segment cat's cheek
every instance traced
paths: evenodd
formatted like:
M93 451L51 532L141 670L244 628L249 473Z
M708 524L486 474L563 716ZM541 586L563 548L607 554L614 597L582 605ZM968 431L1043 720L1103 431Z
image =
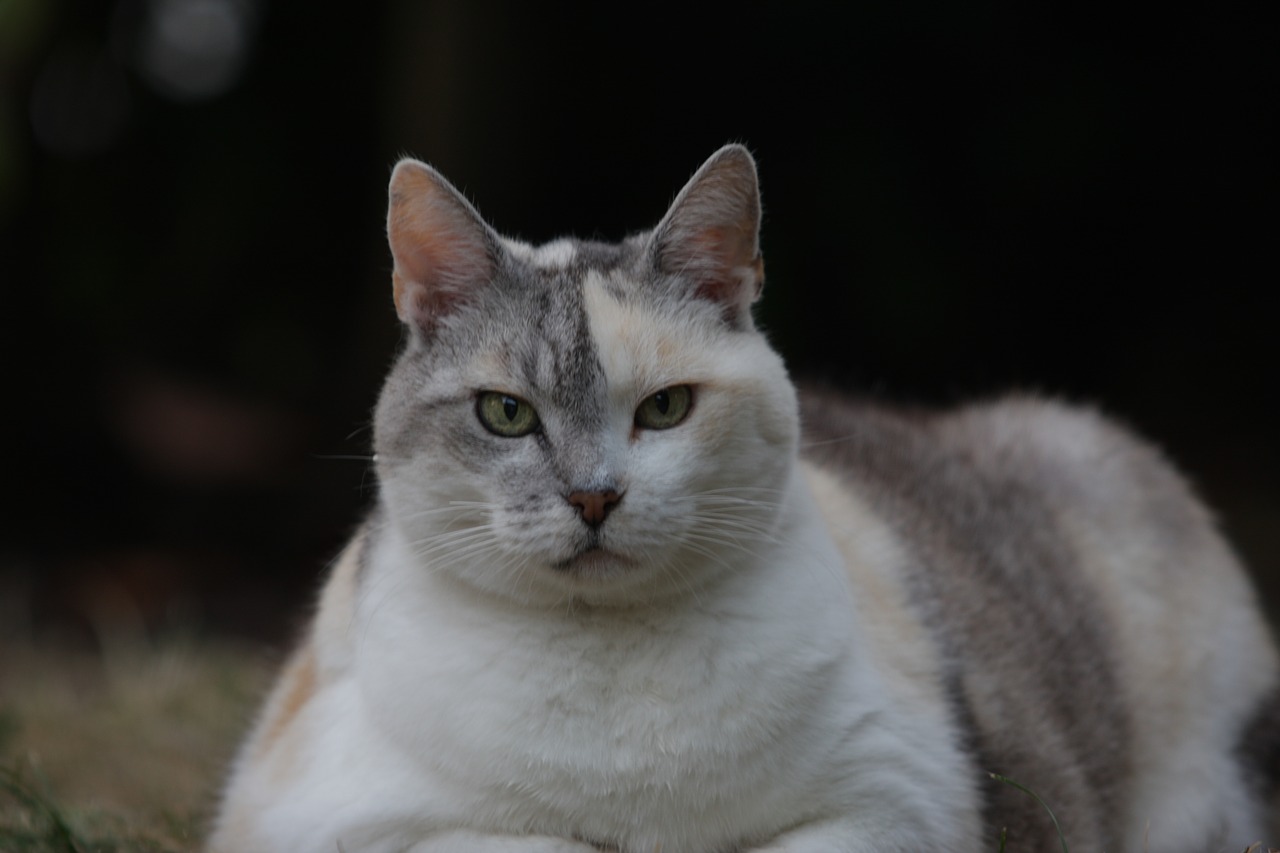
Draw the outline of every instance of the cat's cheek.
M730 489L740 487L756 487L779 488L785 479L791 458L788 443L775 444L760 433L754 418L740 414L731 429L716 423L706 424L695 439L699 452L691 454L681 463L688 476L690 485L695 492L711 489Z

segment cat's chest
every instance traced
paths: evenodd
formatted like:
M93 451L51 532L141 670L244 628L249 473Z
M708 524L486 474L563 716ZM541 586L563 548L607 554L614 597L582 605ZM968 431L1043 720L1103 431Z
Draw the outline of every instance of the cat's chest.
M527 614L465 606L425 593L405 592L361 628L358 672L365 703L377 725L396 748L455 790L473 792L483 807L528 807L540 814L577 812L622 799L644 804L648 814L687 813L692 800L709 792L741 791L740 804L774 796L769 773L816 750L841 728L820 715L836 684L849 675L847 638L822 637L818 617L797 628L787 602L756 593L632 613L582 612Z
M361 667L367 689L382 696L398 690L413 711L413 730L432 742L431 750L460 748L493 753L498 742L507 742L502 752L546 765L578 754L618 758L630 749L640 753L689 752L722 739L740 739L773 724L752 700L763 679L775 695L809 690L804 673L777 647L769 654L751 638L751 626L743 617L694 608L682 618L578 614L522 619L444 608L412 626L417 639L393 644L390 637L374 638ZM393 649L421 649L415 655Z

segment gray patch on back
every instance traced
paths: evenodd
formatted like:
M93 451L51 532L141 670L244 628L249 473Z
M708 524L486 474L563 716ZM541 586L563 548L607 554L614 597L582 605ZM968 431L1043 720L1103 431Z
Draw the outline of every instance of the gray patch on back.
M1125 746L1132 723L1120 698L1108 624L1047 495L1054 485L1038 480L1044 472L981 452L971 435L949 428L948 418L855 404L834 395L802 394L806 456L847 478L893 526L910 553L909 582L924 625L929 626L948 665L948 685L958 723L967 728L978 771L999 773L1030 789L1051 806L1072 845L1087 849L1116 849L1122 787L1130 774ZM1054 849L1059 839L1043 807L1017 788L993 781L986 787L988 828L994 841L1005 826L1014 849Z

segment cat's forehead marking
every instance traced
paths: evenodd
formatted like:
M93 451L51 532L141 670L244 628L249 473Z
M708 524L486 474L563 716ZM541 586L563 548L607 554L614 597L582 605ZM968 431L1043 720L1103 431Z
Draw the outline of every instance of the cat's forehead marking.
M583 294L587 317L592 336L597 343L599 354L606 377L611 385L630 379L637 366L633 357L634 345L626 338L635 336L634 322L629 318L630 306L609 292L603 275L594 270L589 270L583 279Z
M597 343L600 359L610 385L626 392L649 393L666 384L692 380L693 358L697 335L674 318L660 313L648 301L619 295L628 289L616 285L620 272L608 274L589 269L583 278L583 295L592 336Z
M541 269L563 269L572 264L577 257L576 243L569 239L560 239L542 245L534 246L512 239L504 238L504 245L509 252L522 262Z

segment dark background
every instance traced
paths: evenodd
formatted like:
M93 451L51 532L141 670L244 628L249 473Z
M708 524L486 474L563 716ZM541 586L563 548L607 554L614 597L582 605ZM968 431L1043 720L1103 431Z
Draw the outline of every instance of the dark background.
M564 233L611 238L651 226L692 171L723 142L743 141L758 155L765 201L764 244L769 280L759 316L796 372L901 401L944 403L1014 387L1094 402L1151 437L1177 459L1213 505L1274 603L1280 566L1280 395L1274 309L1277 247L1274 30L1224 5L1199 8L888 2L810 6L420 2L308 3L271 0L10 0L0 4L0 353L4 360L0 618L41 632L188 629L277 637L291 629L315 579L372 498L367 423L381 377L399 342L383 232L386 178L401 152L433 162L471 197L498 230L536 242Z

